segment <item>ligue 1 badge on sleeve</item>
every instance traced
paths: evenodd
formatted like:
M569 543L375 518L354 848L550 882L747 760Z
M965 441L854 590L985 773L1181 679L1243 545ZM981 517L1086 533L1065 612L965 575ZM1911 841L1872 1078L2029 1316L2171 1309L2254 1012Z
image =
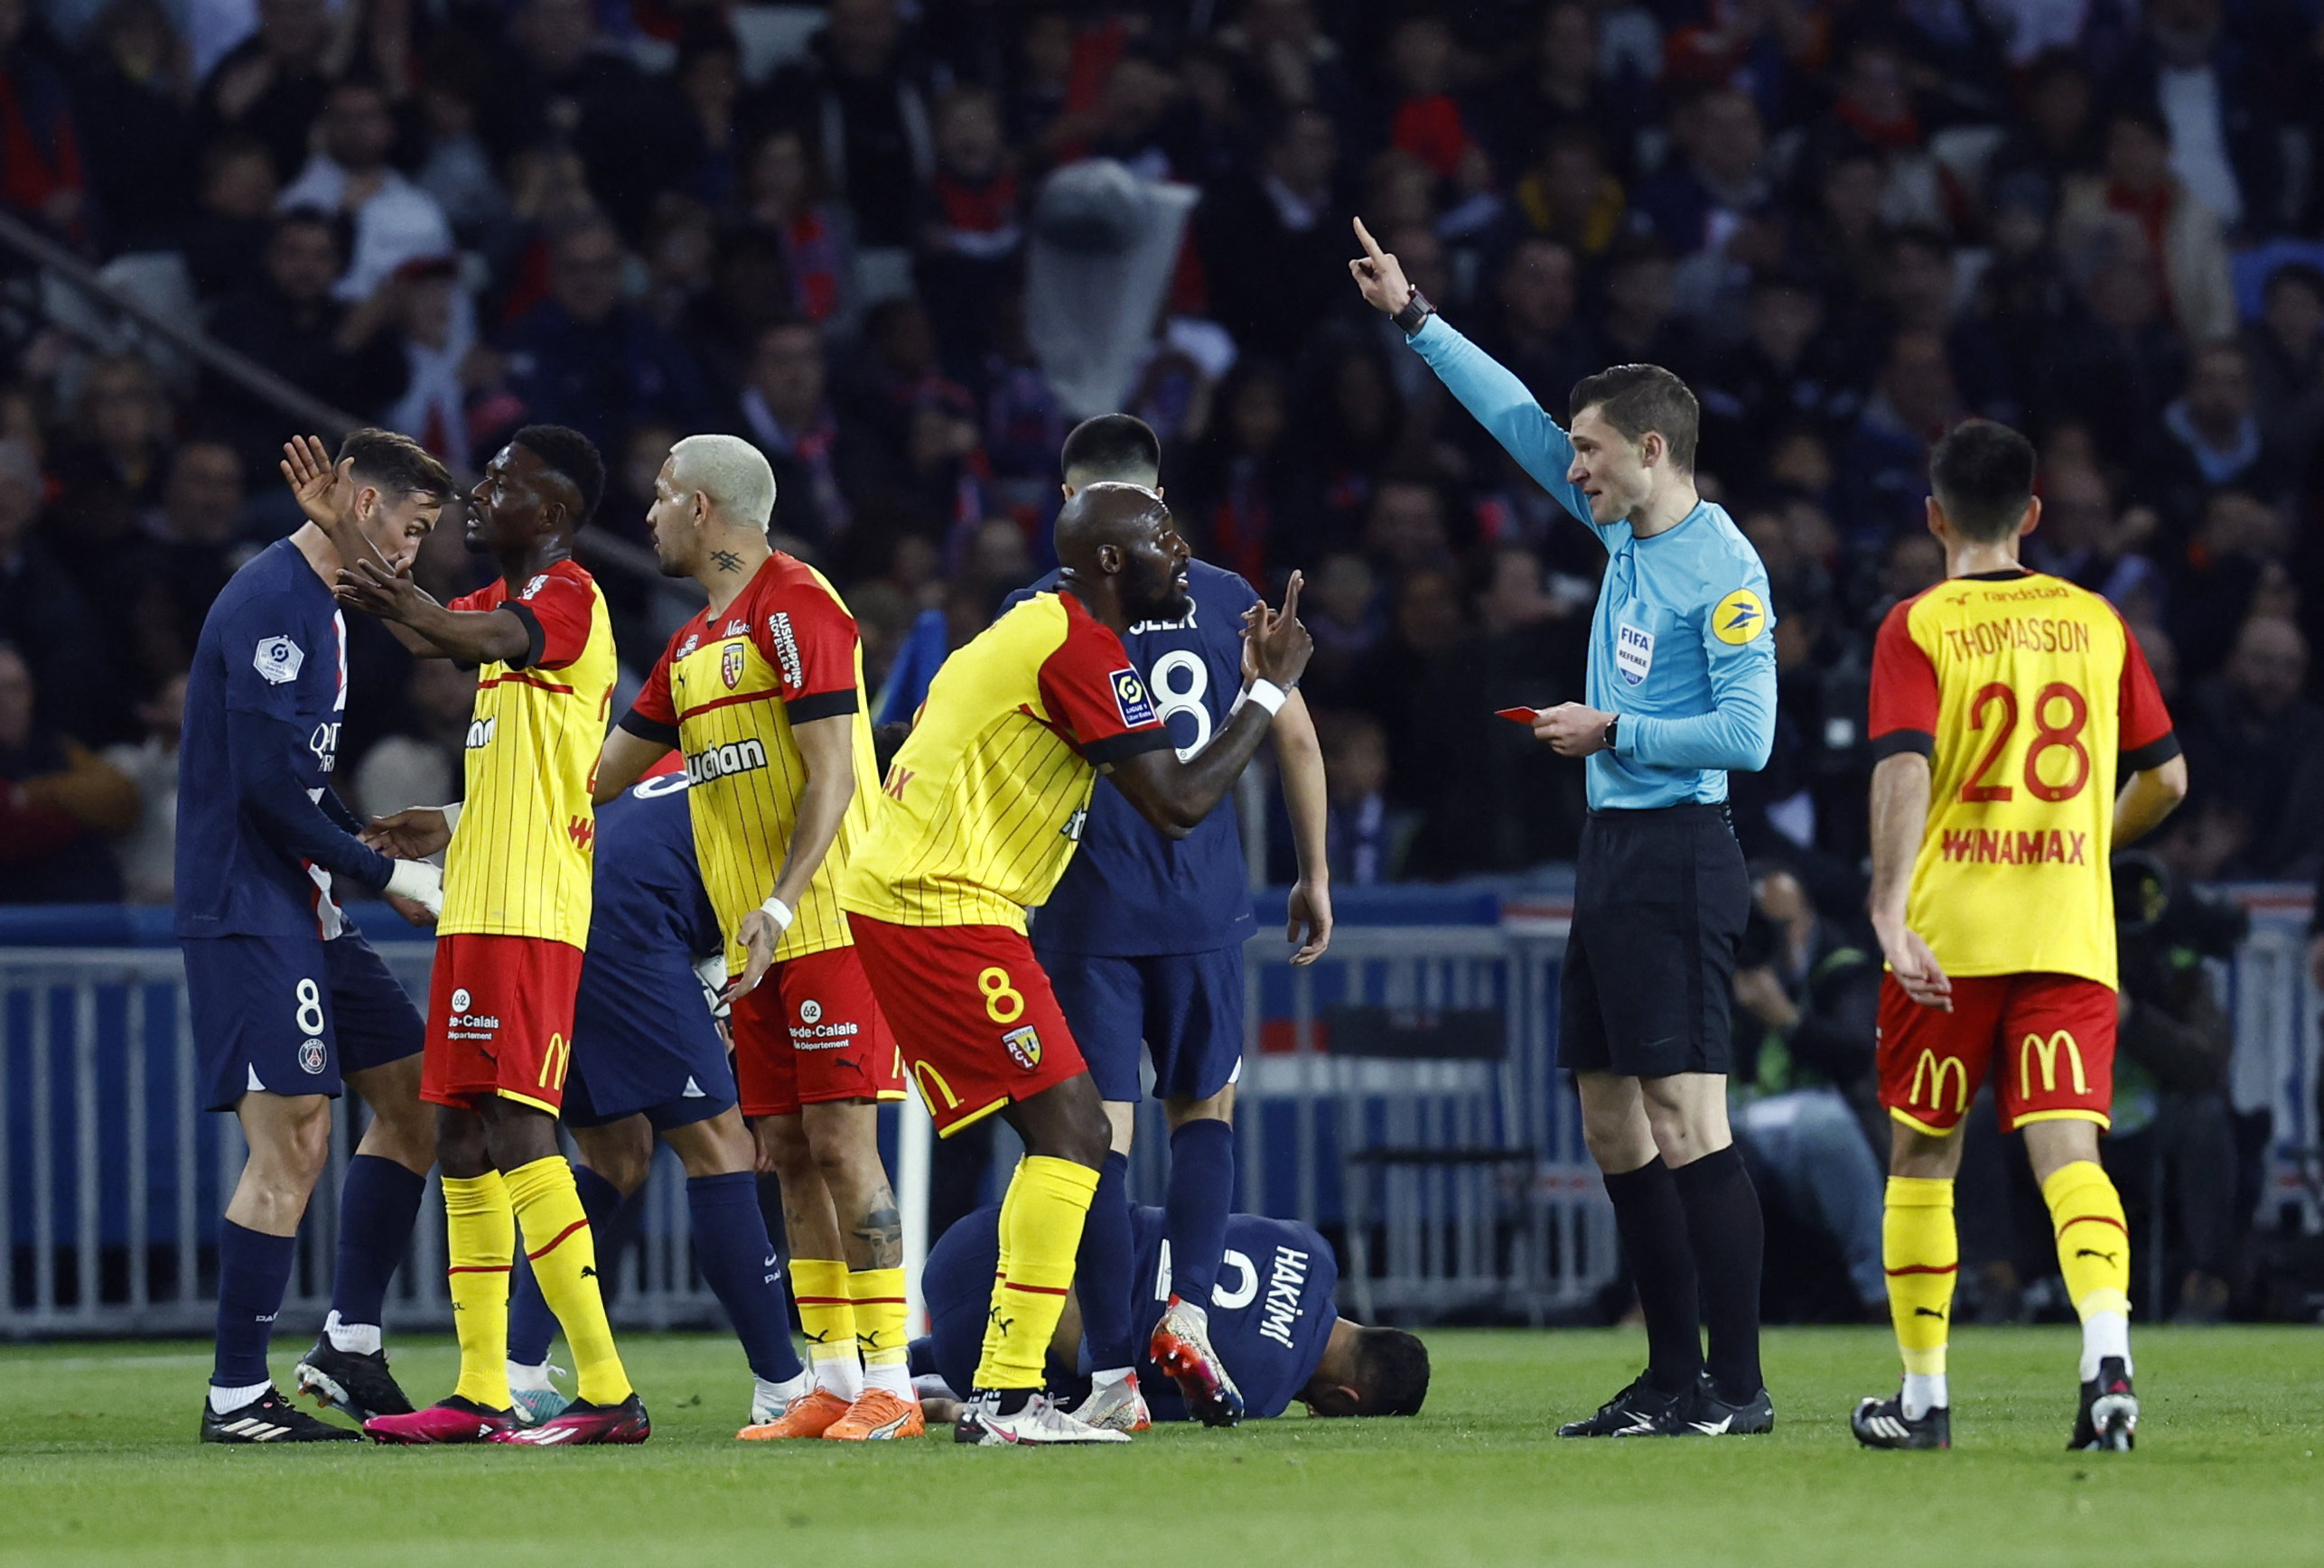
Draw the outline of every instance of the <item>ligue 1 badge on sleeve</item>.
M254 657L254 669L269 684L285 684L295 679L303 665L303 653L298 644L285 634L263 639L257 646Z

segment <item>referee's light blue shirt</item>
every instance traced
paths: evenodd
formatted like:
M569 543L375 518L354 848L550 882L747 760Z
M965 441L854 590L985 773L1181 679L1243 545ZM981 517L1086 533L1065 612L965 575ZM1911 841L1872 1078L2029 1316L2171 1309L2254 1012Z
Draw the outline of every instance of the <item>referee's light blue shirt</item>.
M1409 341L1450 390L1538 483L1601 538L1610 556L1593 614L1586 691L1591 707L1620 715L1616 747L1585 759L1590 807L1636 809L1725 800L1730 770L1757 771L1769 761L1775 726L1777 686L1768 579L1756 552L1722 507L1703 501L1678 525L1645 539L1636 538L1627 519L1603 526L1592 520L1588 496L1565 478L1575 454L1570 438L1516 377L1435 315Z

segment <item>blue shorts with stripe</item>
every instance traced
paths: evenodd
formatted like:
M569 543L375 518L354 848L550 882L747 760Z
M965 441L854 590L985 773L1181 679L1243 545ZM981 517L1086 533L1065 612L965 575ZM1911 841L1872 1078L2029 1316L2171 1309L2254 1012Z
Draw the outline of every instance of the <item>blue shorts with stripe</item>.
M317 937L235 935L182 938L190 1016L205 1109L229 1111L245 1093L257 1089L281 1096L341 1095L345 1076L421 1053L425 1031L417 1007L359 931L350 929L327 943Z
M576 995L571 1065L565 1090L563 1119L572 1126L598 1126L643 1113L658 1132L708 1120L738 1104L733 1066L699 981L684 954L676 951L600 949L587 954Z
M1154 1064L1156 1098L1209 1099L1238 1078L1244 1039L1245 977L1240 946L1191 954L1115 957L1044 950L1035 948L1103 1099L1132 1103L1141 1097L1140 1045Z

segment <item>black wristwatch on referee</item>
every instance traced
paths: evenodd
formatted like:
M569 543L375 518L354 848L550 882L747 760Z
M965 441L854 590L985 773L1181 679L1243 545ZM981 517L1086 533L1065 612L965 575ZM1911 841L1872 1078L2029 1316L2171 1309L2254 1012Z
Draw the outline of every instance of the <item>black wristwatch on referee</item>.
M1409 337L1418 332L1429 316L1437 313L1435 308L1414 285L1406 303L1392 316L1393 322Z
M1619 715L1616 714L1610 717L1602 732L1602 741L1604 748L1610 751L1615 751Z

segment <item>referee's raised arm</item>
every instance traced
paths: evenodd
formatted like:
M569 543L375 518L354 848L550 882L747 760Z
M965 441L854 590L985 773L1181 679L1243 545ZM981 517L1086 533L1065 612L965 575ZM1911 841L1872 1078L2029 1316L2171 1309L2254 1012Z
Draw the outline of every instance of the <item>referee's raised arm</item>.
M1433 305L1405 277L1394 254L1383 251L1359 218L1352 227L1365 255L1349 260L1349 269L1367 302L1390 316L1454 396L1520 465L1576 518L1602 533L1588 496L1571 474L1576 453L1567 434L1515 375L1445 322Z

